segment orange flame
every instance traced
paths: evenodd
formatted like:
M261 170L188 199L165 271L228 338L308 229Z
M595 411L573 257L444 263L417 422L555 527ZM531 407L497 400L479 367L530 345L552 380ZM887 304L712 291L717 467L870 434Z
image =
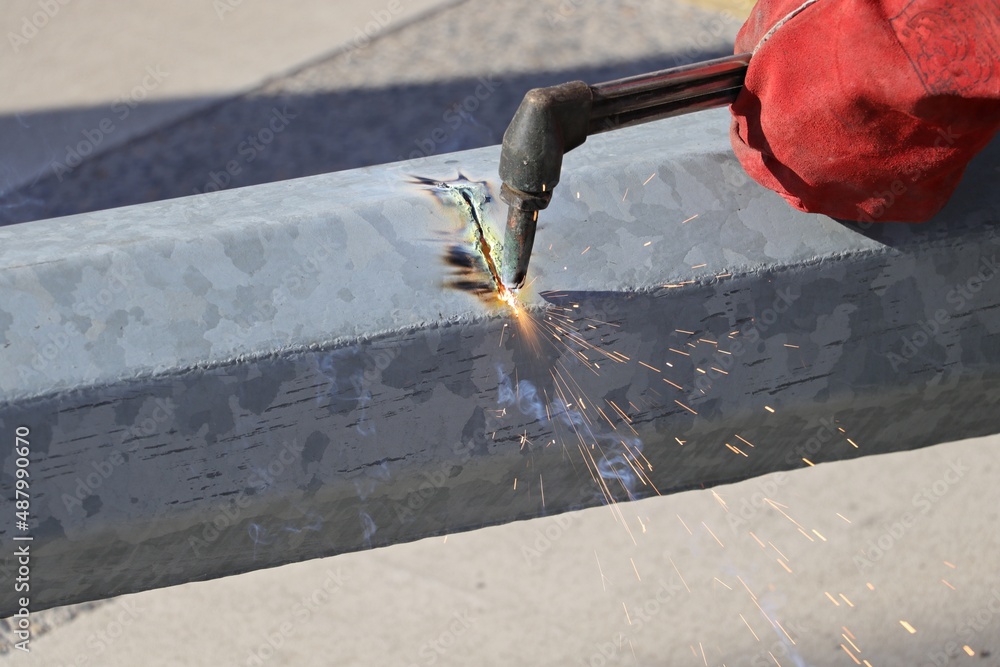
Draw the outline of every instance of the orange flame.
M515 316L519 316L521 312L521 305L517 299L516 295L510 290L501 284L498 289L497 294L499 300L511 308Z

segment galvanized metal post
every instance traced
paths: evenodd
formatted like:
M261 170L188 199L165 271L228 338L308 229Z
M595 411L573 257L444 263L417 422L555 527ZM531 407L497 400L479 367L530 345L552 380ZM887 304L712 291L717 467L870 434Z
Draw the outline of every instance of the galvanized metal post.
M935 221L922 225L853 226L792 211L778 198L748 182L728 151L726 111L664 121L595 138L566 158L561 184L537 238L526 311L519 315L475 292L478 281L469 206L495 235L497 147L0 229L0 437L11 446L18 428L28 433L29 457L4 446L0 505L3 579L15 578L14 537L32 536L31 608L67 604L628 499L729 482L762 473L998 432L1000 283L996 278L1000 204L994 187L1000 147L995 141L970 169L957 197ZM18 458L29 458L30 521L23 531L14 522ZM0 615L15 614L17 601L3 596ZM489 183L457 180L458 171Z

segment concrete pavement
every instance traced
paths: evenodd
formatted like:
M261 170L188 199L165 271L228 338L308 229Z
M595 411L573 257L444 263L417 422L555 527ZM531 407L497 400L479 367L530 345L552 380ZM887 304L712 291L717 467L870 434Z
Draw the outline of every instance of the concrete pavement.
M0 21L4 42L0 47L0 76L5 93L0 102L0 135L5 141L0 163L0 198L20 186L73 167L81 152L83 160L121 146L132 139L243 92L259 87L261 83L332 53L352 54L365 50L375 39L455 0L371 0L364 2L305 0L278 4L239 0L184 0L168 3L143 0L122 5L91 0L13 0L5 4Z
M919 451L823 465L717 488L507 525L118 598L37 639L31 656L8 655L3 664L90 665L454 665L729 665L855 665L848 653L879 667L1000 664L1000 581L995 566L999 549L997 439L978 439Z

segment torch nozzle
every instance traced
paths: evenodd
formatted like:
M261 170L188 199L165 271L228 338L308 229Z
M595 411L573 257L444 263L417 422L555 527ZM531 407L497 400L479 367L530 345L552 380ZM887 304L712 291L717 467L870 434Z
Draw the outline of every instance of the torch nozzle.
M500 263L500 275L503 285L509 289L518 289L523 285L527 271L532 249L537 224L538 210L525 210L510 204L508 211L508 215Z

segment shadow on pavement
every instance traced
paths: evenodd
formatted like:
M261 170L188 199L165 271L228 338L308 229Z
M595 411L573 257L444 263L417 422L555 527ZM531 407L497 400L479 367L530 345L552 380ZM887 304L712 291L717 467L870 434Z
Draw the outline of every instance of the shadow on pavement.
M227 100L98 155L86 158L117 121L115 108L108 106L102 119L100 109L69 109L21 117L59 124L60 118L41 118L45 114L64 116L81 113L98 119L75 146L49 147L49 168L31 184L0 195L0 226L269 182L498 144L526 90L578 79L593 83L727 55L728 51L711 50L696 54L667 55L604 66L459 79L431 83L314 93L266 95L254 93Z

